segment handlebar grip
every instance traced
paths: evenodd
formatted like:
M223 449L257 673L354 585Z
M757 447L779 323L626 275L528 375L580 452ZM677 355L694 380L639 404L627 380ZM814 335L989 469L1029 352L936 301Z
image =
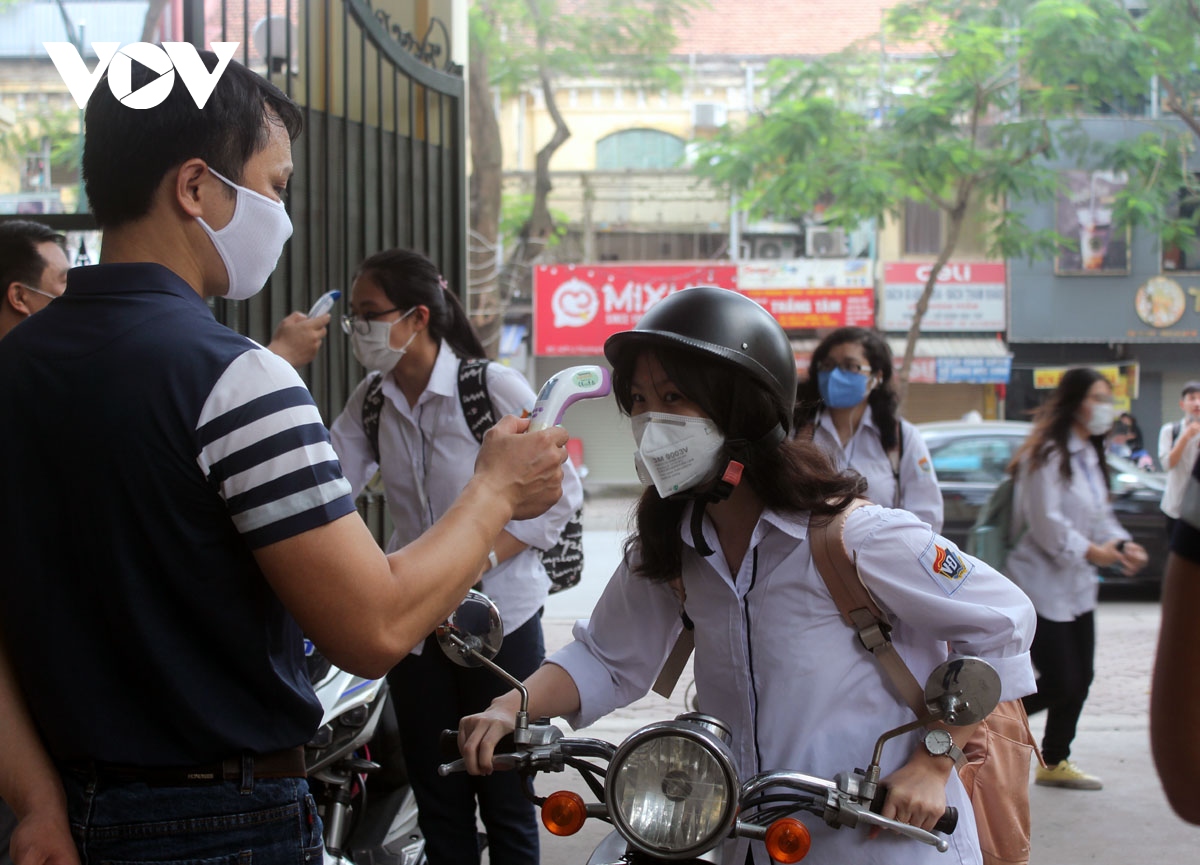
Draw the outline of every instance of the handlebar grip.
M947 806L944 813L934 825L933 830L948 835L953 833L957 827L958 819L958 809L954 806ZM876 795L871 804L870 810L880 815L890 789L884 785L880 784L877 789Z
M452 760L462 756L457 743L458 730L442 730L439 739L439 751L442 758ZM512 733L502 737L497 743L494 749L496 755L517 750Z

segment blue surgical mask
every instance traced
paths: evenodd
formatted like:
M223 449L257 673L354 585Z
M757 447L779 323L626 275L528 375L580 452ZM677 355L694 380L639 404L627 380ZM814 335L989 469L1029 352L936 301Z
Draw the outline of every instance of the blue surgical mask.
M864 400L868 390L869 376L864 373L847 372L838 366L831 370L818 372L818 386L820 395L826 406L832 409L852 408Z

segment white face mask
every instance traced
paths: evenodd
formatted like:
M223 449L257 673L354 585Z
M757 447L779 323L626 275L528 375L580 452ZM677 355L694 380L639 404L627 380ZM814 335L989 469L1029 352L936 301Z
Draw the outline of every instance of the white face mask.
M415 330L403 346L397 349L390 347L390 337L391 329L415 311L415 306L394 322L382 322L375 320L368 322L369 332L364 335L355 330L351 334L351 344L354 355L361 365L370 371L387 374L393 369L404 355L416 336Z
M632 417L632 427L637 449L634 459L639 478L645 485L653 484L662 498L693 488L713 478L720 469L720 454L725 438L711 419L654 412L648 412Z
M218 231L213 229L197 216L197 221L210 238L226 268L229 285L225 297L230 300L246 300L261 290L276 267L284 245L292 233L293 227L284 204L234 183L209 167L208 171L234 189L236 193L234 213L228 225Z
M1107 403L1093 403L1091 407L1091 415L1086 427L1090 435L1095 436L1104 435L1112 428L1115 415L1114 405Z

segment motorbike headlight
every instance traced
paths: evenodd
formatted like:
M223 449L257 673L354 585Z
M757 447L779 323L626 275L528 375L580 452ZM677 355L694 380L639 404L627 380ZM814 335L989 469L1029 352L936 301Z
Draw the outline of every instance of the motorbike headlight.
M635 732L619 746L610 764L606 780L606 796L610 817L616 829L632 846L647 854L670 860L688 859L713 848L730 832L736 819L739 787L731 751L727 743L728 731L720 721L704 715L688 714L671 721L652 724Z

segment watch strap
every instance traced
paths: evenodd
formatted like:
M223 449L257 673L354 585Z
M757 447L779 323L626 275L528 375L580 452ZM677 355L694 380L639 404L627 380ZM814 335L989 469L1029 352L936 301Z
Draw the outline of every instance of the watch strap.
M494 569L498 567L499 561L494 548L489 550L487 557L489 564L489 569Z

